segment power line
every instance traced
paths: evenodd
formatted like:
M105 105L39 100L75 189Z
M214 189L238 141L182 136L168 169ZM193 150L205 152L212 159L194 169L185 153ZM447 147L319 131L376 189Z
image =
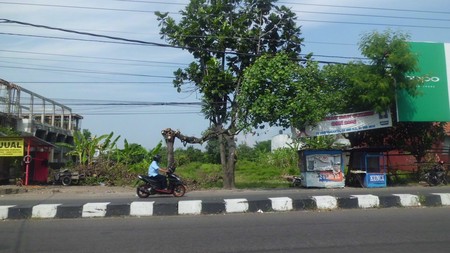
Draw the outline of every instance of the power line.
M0 67L5 68L19 69L34 70L42 70L46 71L65 72L80 73L93 74L113 75L132 76L142 77L163 78L168 78L173 79L173 76L164 76L154 75L140 74L136 74L117 72L96 71L83 70L69 69L64 70L64 69L41 68L23 67L10 66L0 65Z
M283 4L302 5L308 6L327 7L340 8L361 9L374 10L389 11L410 12L422 13L439 14L450 14L450 12L446 11L440 11L422 10L408 9L388 8L377 7L361 6L338 5L322 4L301 3L286 2L278 2Z
M172 82L149 81L16 81L16 83L37 84L164 84L168 84Z
M318 14L331 15L344 16L361 17L382 18L401 19L410 20L431 21L442 21L446 22L450 21L450 19L435 18L431 18L411 17L397 16L387 15L383 15L363 14L345 13L329 12L309 11L292 11L298 13Z
M134 43L139 44L156 46L161 47L167 47L178 48L182 49L182 47L174 46L166 44L144 41L140 40L130 39L112 36L98 34L92 33L73 30L43 25L36 24L14 20L6 19L0 19L0 23L11 23L18 24L26 26L30 26L40 28L59 31L76 34L90 36L95 37L106 38L108 39L121 41Z
M411 25L393 24L373 23L364 22L360 22L340 21L336 21L318 20L304 19L300 19L300 21L309 22L328 23L348 24L357 25L366 25L379 26L398 27L418 28L435 29L450 29L450 26L437 26L417 25Z
M112 11L127 12L148 13L154 13L154 11L143 10L131 9L121 9L115 8L95 7L78 6L72 5L66 5L46 4L26 3L20 3L4 2L0 2L0 4L20 5L27 6L51 7L62 8L71 8L75 9L92 10Z
M320 4L286 2L277 2L281 4L295 5L308 6L325 7L340 8L357 9L386 11L409 12L421 13L436 14L450 14L450 12L446 11L417 10L413 9L384 8L380 7L358 6L342 5ZM5 2L1 1L0 4L18 5L29 6L49 7L62 8L68 8L88 10L114 11L123 12L150 13L157 12L152 10L125 9L121 8L90 7L86 6L68 5L47 4L27 3L21 3ZM121 2L130 2L152 4L170 5L174 5L187 6L187 4L176 3L155 1L123 0L115 0ZM349 14L326 12L319 12L301 11L295 10L292 12L301 13L315 13L319 14L342 15L357 16L361 16L361 14ZM402 17L377 15L370 15L376 17L381 17L412 19L416 19L444 21L449 21L447 20L436 19L430 18L406 17ZM181 13L175 12L168 12L171 14L179 14Z
M27 51L11 50L6 50L0 49L0 52L23 53L22 54L44 55L56 56L69 57L87 59L99 59L104 60L123 61L127 62L146 63L167 64L186 65L188 65L184 63L168 62L157 61L128 59L118 58L105 57L85 56L75 55L65 54L45 53Z
M173 46L171 45L152 42L143 41L139 40L129 39L119 37L103 35L78 31L60 28L47 26L18 21L14 20L6 19L0 19L0 24L1 22L8 23L14 23L23 25L53 30L56 30L64 32L90 36L99 37L128 42L133 42L138 44L158 46L192 50L197 51L202 51L218 53L223 54L242 55L253 56L258 56L257 54L251 53L241 53L232 51L228 51L224 50L222 51L203 48L195 48L187 47ZM322 61L318 60L317 62L325 64L343 64L339 62L327 61Z

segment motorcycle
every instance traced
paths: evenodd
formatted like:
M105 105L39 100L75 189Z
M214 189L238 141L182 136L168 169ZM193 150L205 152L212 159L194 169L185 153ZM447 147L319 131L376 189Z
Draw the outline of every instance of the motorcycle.
M434 186L438 185L442 183L446 185L448 183L447 180L447 174L445 170L442 166L435 165L435 166L424 174L424 177L426 181L430 186Z
M171 194L176 197L181 197L185 195L186 191L186 187L183 183L180 177L174 173L176 169L175 167L170 167L167 173L168 185L168 189L161 189L160 182L146 175L139 175L138 178L145 182L137 187L137 194L139 198L146 198L151 195L158 194Z

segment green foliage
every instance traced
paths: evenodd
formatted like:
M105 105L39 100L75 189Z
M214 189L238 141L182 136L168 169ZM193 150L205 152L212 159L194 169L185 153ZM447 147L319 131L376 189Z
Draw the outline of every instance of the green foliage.
M238 99L238 103L243 110L240 111L240 124L244 127L262 128L266 122L271 126L274 125L288 128L293 125L300 128L310 124L314 124L323 119L330 110L329 106L332 94L329 92L317 63L308 59L303 66L293 60L286 54L280 53L274 56L270 55L266 55L260 58L250 67L246 70Z
M14 128L8 127L0 126L0 137L2 133L3 134L6 136L12 137L16 137L20 136L20 133L15 130Z
M255 161L257 157L257 155L253 148L244 143L243 143L239 145L238 146L237 150L238 158L241 159L251 161Z
M182 177L185 182L190 190L210 188L221 188L223 184L222 177L222 170L220 165L216 164L209 164L197 162L191 162L193 163L186 164L177 168L177 172L176 173Z
M417 56L411 52L408 42L409 36L403 33L388 30L382 33L373 32L363 35L359 45L362 54L371 60L371 65L359 66L359 73L355 73L354 84L367 92L354 96L365 102L372 106L372 108L379 112L385 110L395 103L396 90L404 90L413 96L417 95L417 88L422 82L419 78L413 79L407 77L407 74L418 71L418 63Z
M65 147L71 149L66 155L72 156L76 156L77 160L80 164L89 166L94 163L94 157L97 151L101 152L110 149L110 139L113 135L113 131L108 135L94 136L92 137L90 131L85 129L84 128L83 132L79 131L75 131L73 135L73 144L63 143L57 143L57 145L61 147ZM115 144L116 139L113 143Z
M206 160L208 163L212 163L219 164L221 163L220 153L220 149L219 142L218 138L213 138L209 139L206 145Z
M199 149L195 148L192 146L188 146L187 148L183 149L179 148L175 150L175 154L177 165L177 166L181 166L192 162L207 162L207 156Z
M329 136L323 136L305 137L301 137L298 142L301 142L305 145L301 148L304 149L331 149L333 146L334 141L335 143L335 137L336 136L333 135Z

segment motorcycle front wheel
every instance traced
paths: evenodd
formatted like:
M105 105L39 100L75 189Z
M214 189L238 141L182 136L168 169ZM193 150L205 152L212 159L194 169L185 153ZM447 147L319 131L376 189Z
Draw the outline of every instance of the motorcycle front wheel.
M150 194L146 188L146 185L144 184L145 185L141 185L137 187L137 194L139 198L145 198L149 197Z
M173 196L178 197L183 197L186 192L186 188L185 186L180 184L181 185L176 185L174 188L173 192Z

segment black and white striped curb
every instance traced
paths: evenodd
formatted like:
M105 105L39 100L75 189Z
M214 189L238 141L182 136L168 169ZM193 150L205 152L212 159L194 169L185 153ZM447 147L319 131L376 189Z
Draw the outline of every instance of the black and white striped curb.
M187 200L170 203L165 203L153 201L137 201L127 204L116 204L109 202L87 203L82 205L52 204L40 204L33 206L20 206L12 205L4 206L0 205L0 219L19 219L42 218L82 218L105 217L135 216L139 217L150 216L218 214L239 213L252 213L277 212L303 210L324 210L362 208L360 209L375 208L404 207L439 206L450 206L450 193L434 193L429 195L423 196L408 194L396 194L385 196L376 196L371 194L365 195L352 195L348 197L340 198L328 195L322 196L313 196L309 198L298 199L286 197L279 197L256 200L249 200L245 198L227 199L220 201Z

